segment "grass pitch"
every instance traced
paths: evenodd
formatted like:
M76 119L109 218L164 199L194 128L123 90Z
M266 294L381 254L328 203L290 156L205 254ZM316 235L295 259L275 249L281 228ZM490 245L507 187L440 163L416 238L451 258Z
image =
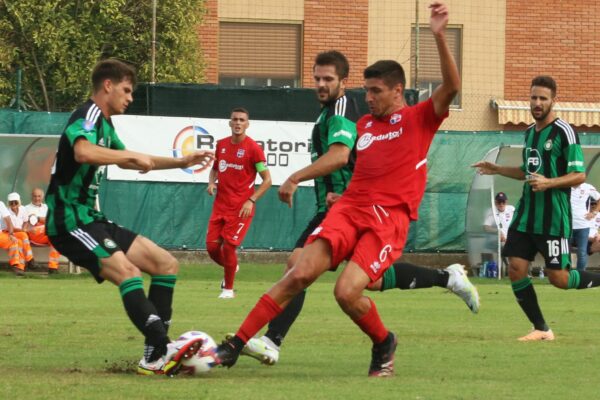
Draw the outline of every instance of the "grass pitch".
M372 294L387 327L398 334L399 344L396 354L396 376L390 379L368 379L366 375L370 359L370 342L339 309L332 295L335 273L327 274L309 289L304 309L284 344L279 364L272 367L262 366L252 359L243 356L231 370L220 368L203 377L145 377L134 375L135 367L142 353L142 338L129 321L123 309L117 288L107 283L98 286L89 275L17 279L7 272L1 272L0 331L0 398L37 399L292 399L542 399L597 398L600 387L594 377L599 368L600 293L597 289L564 292L536 279L535 287L546 318L557 336L555 342L519 343L516 339L531 328L517 304L507 281L476 280L482 300L480 315L473 315L458 297L440 288L406 291L394 290ZM215 266L184 265L181 270L176 288L172 337L188 330L204 330L218 341L228 332L234 332L262 293L281 275L283 265L242 265L236 282L237 298L233 300L217 300L222 271Z

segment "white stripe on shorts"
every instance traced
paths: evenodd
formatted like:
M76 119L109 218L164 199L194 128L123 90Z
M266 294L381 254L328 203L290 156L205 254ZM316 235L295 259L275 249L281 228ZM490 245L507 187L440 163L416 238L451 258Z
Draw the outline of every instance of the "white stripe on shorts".
M94 250L93 249L98 246L98 244L89 234L85 232L80 229L76 229L75 231L70 232L71 235L81 242L84 246L90 250Z

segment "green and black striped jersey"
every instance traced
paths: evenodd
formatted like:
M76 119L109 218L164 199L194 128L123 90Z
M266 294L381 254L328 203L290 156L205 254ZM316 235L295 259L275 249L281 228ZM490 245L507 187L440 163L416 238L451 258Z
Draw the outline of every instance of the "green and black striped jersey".
M536 173L549 178L559 177L574 172L585 172L584 159L578 136L569 124L558 118L540 131L535 131L535 124L529 127L525 134L525 145L523 151L523 164L520 168L527 174ZM523 232L535 234L556 236L566 238L570 237L572 229L572 221L570 201L571 188L551 189L539 192L533 192L530 185L526 181L523 186L523 191L511 223L511 228Z
M312 132L311 159L313 163L328 151L330 145L337 143L344 144L353 151L347 165L325 176L315 178L315 191L317 206L317 212L323 212L327 210L326 203L326 196L328 192L334 192L340 194L346 189L352 175L355 157L355 145L357 136L356 123L360 116L359 109L355 99L343 96L335 101L324 106L316 122Z
M105 119L100 109L93 101L89 100L72 114L60 139L58 149L46 198L48 209L46 225L47 234L51 236L67 234L82 226L92 222L105 219L102 213L95 209L95 204L99 183L99 166L79 163L75 160L74 149L75 142L82 137L95 145L116 149L126 149L118 137L110 120Z

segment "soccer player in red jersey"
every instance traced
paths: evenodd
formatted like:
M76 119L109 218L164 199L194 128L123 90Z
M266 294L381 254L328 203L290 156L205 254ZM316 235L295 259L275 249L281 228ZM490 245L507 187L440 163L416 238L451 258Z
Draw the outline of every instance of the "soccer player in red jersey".
M243 108L236 108L232 110L229 124L232 135L217 142L215 155L216 159L210 172L207 193L212 196L217 192L208 226L206 241L207 251L213 260L224 268L224 279L222 283L222 292L218 297L226 299L235 297L233 289L234 280L238 267L236 249L242 242L250 226L255 210L255 202L271 187L271 178L270 173L265 164L266 160L263 151L254 140L247 136L246 131L249 126L249 112ZM257 172L263 181L255 192L254 188Z
M260 299L241 326L235 336L220 346L217 353L222 365L229 367L234 365L245 343L263 326L280 313L294 296L313 282L321 275L344 260L350 260L336 282L334 293L339 306L371 339L373 343L369 376L392 376L397 337L385 327L372 300L362 294L369 284L379 279L383 274L402 253L410 222L417 218L418 207L425 190L427 153L435 133L448 114L449 105L460 89L460 79L457 67L446 42L445 31L448 21L448 10L446 5L435 1L431 6L430 26L437 44L443 80L428 100L411 107L405 104L403 94L405 83L404 71L398 62L389 60L379 61L364 70L366 100L371 113L357 121L357 158L353 176L347 189L329 211L327 216L309 237L303 251L294 267Z

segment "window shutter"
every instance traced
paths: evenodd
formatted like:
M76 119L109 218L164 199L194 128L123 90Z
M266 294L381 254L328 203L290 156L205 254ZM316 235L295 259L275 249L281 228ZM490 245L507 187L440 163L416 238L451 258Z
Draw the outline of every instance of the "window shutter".
M441 82L442 79L438 53L436 43L430 28L425 26L420 28L419 33L419 61L418 78L419 82L425 81L432 82ZM446 28L446 37L449 48L457 63L459 71L461 71L460 63L461 59L461 28ZM416 62L416 30L413 26L411 38L411 71L412 77L411 82L414 82L414 78Z
M219 75L223 77L254 77L298 79L300 74L300 58L301 24L260 23L238 22L221 22L219 34Z

